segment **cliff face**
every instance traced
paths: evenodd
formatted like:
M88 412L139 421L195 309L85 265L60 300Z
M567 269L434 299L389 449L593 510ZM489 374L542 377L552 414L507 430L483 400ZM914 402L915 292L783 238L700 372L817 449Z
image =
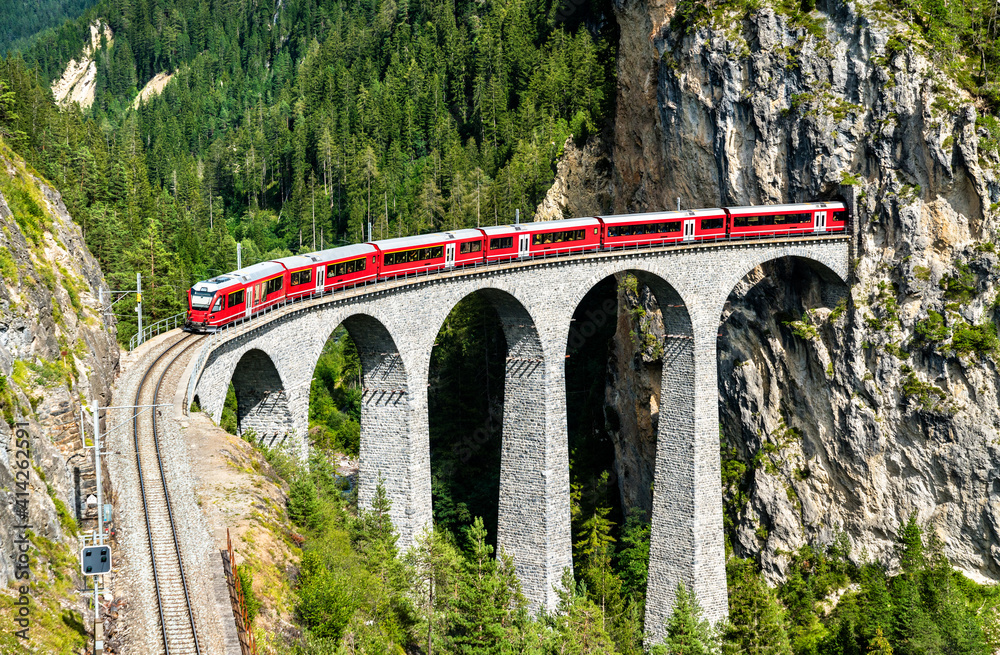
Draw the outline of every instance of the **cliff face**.
M993 242L1000 204L998 140L964 91L929 62L920 41L901 40L896 20L867 5L831 0L809 14L783 15L768 7L741 17L718 11L687 28L671 23L674 7L654 0L625 0L616 7L621 33L616 120L612 147L611 199L617 212L674 208L678 196L685 207L794 202L842 197L855 203L852 277L846 285L802 262L776 262L755 271L734 292L722 320L719 343L720 417L725 459L740 463L725 468L732 544L737 555L761 554L765 571L776 577L784 570L784 552L810 541L829 542L841 531L851 539L856 557L890 558L897 528L911 512L938 531L954 564L975 577L1000 579L1000 435L995 314L1000 267ZM614 432L624 504L647 503L659 386L657 365L629 352L637 307L656 312L640 288L635 297L620 296L619 329L609 370L607 401L611 414L635 416Z
M86 496L94 492L92 456L82 448L78 420L81 400L97 396L107 405L110 383L118 364L118 347L115 341L113 319L101 314L97 289L103 286L105 303L110 296L97 263L85 246L79 227L73 223L58 194L0 141L0 358L0 407L4 420L0 422L0 524L4 532L0 562L0 581L13 582L17 574L16 541L24 532L14 527L26 523L32 526L31 596L38 605L31 634L35 647L46 644L47 628L38 626L37 615L48 592L61 592L56 601L65 607L79 609L80 602L62 573L54 579L48 565L76 548L77 518L87 521ZM13 634L5 622L15 614L0 611L0 633ZM23 423L27 434L14 438L14 423ZM74 571L72 558L52 568ZM71 629L57 620L57 629ZM6 607L7 597L2 596L0 607ZM31 452L26 453L23 440L27 440ZM27 506L26 518L19 510Z

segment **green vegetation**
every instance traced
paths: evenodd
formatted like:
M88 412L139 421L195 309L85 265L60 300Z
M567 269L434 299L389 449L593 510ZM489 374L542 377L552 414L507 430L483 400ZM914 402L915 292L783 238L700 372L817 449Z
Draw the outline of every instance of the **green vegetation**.
M960 322L955 327L952 343L953 350L959 354L966 354L975 353L979 355L985 355L994 353L998 345L998 339L996 327L991 323L987 323L976 325L970 325L964 322Z
M819 338L819 333L817 327L811 323L807 314L803 316L803 320L799 320L786 322L784 324L789 327L794 335L799 338L805 340L813 340Z
M38 33L48 30L54 32L68 19L76 18L94 4L95 0L33 0L29 3L17 2L0 3L0 57L10 51L15 51L28 46L36 39Z
M144 308L150 321L182 310L185 290L192 282L235 267L235 242L242 242L244 264L289 253L362 240L369 222L376 238L511 221L516 209L529 216L554 179L554 163L570 133L581 141L602 127L613 93L613 20L594 21L609 32L589 32L583 20L611 10L595 0L561 23L555 0L517 0L501 3L381 0L374 3L298 0L239 9L188 0L168 0L155 6L138 0L101 0L85 16L43 35L22 56L0 62L0 79L13 95L0 117L9 144L58 187L114 288L128 288L139 271L145 276ZM96 104L85 113L60 111L51 103L48 85L89 36L88 22L98 17L112 27L115 41L98 52ZM160 71L175 74L165 92L134 112L130 107L138 88ZM119 338L126 342L135 330L128 299L120 304ZM35 213L16 211L30 235L38 235Z
M360 438L361 367L355 344L341 325L326 343L318 361L312 383L309 407L310 419L310 439L314 447L319 448L325 452L341 452L356 458L359 454Z
M945 325L943 315L931 309L928 313L928 318L918 321L915 326L915 331L918 337L923 341L929 343L940 342L946 340L951 336L951 329Z
M904 377L901 391L906 398L915 398L924 411L934 411L938 412L947 411L946 407L941 404L947 397L946 392L934 384L921 381L909 366L903 365L902 370Z
M966 262L956 261L955 263L956 273L952 275L947 275L942 278L939 283L940 287L944 290L944 297L949 300L961 303L969 302L976 294L977 279Z
M900 325L899 306L896 298L898 291L895 284L880 280L878 284L878 293L873 303L874 315L866 318L865 322L868 327L876 331L890 331Z
M237 409L237 403L234 385L230 383L228 389L220 421L220 427L227 432L234 435L238 434Z

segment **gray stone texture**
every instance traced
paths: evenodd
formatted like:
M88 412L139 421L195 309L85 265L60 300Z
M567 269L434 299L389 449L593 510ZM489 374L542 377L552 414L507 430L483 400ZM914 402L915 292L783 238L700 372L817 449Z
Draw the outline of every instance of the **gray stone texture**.
M275 408L291 415L290 441L301 458L307 455L309 385L324 342L342 322L361 352L364 397L361 424L360 504L367 507L380 476L392 501L392 516L404 550L431 521L430 462L428 439L427 389L431 350L447 315L467 294L480 293L496 307L508 345L499 508L499 546L512 555L531 607L553 610L562 572L572 566L564 361L573 313L589 290L609 276L630 270L653 291L663 311L665 338L659 426L656 457L646 625L652 639L659 637L679 581L695 590L709 620L723 619L727 611L722 514L716 348L720 319L728 295L751 270L771 260L793 256L844 280L848 272L848 240L841 236L787 241L698 244L668 249L593 254L438 275L408 284L380 284L367 294L349 297L336 295L307 301L250 328L207 341L204 367L194 372L201 405L218 422L230 380L243 357L268 357L282 384L286 405ZM270 425L287 420L280 414Z

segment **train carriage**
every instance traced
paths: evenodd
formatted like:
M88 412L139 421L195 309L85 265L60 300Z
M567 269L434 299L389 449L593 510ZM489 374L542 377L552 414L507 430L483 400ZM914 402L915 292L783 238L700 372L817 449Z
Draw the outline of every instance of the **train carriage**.
M196 331L212 331L221 326L247 316L284 297L280 292L284 287L284 267L276 262L262 262L194 285L188 292L189 312L186 328Z
M283 284L284 296L289 299L300 298L314 293L322 287L320 270L324 267L317 254L295 255L273 261L282 265L285 269Z
M729 216L729 236L735 238L763 237L787 235L802 235L816 233L843 231L846 225L846 206L839 202L828 202L742 207L729 207L725 209Z
M600 247L601 237L601 222L596 218L577 218L572 219L480 228L487 240L486 262L491 262L530 257L577 252L595 251Z
M675 212L655 212L639 214L598 216L603 225L603 246L608 249L647 246L699 240L724 238L726 234L726 212L720 209L707 209Z
M528 251L528 234L524 226L505 225L485 227L480 229L485 241L485 259L486 263L515 259L521 256L526 256Z
M317 287L326 290L336 290L373 280L377 277L378 271L377 260L378 250L371 244L365 243L325 250L315 254L321 264L317 270Z
M408 275L467 265L483 261L483 235L479 229L464 229L445 233L413 236L372 242L379 252L379 279L386 279L404 275Z

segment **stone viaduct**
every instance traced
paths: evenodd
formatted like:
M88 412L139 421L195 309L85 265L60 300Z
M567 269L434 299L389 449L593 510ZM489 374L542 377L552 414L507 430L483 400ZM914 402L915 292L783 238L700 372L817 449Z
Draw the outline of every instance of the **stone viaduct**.
M363 379L359 504L369 506L380 477L392 502L391 514L404 550L432 520L427 386L432 346L448 314L464 297L477 293L493 304L501 321L508 348L503 415L498 544L512 555L527 598L534 608L553 609L557 603L556 588L565 569L572 567L566 401L564 369L572 318L585 295L607 276L630 271L653 291L662 309L666 331L655 471L646 624L649 639L659 640L679 582L695 590L709 620L716 621L727 615L718 418L717 337L724 305L736 285L759 264L786 257L805 259L823 278L834 282L848 279L848 236L825 236L800 239L686 245L657 249L607 252L449 272L407 281L393 281L297 303L206 340L189 383L188 400L198 397L201 407L219 421L230 380L236 389L241 430L251 428L268 441L283 434L302 457L306 457L310 381L324 344L337 326L342 323L356 343L361 358Z

